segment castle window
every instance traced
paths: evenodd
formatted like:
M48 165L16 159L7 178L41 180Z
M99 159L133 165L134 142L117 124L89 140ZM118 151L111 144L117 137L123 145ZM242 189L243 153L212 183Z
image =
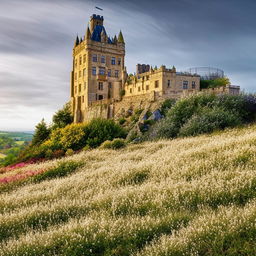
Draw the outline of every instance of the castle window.
M116 64L116 59L117 58L113 57L111 59L111 64L114 65Z
M77 79L77 73L75 73L74 77L75 75L75 82Z
M146 85L146 90L149 90L149 85Z
M188 81L183 81L183 89L188 89Z
M130 92L132 95L132 88L130 88Z
M99 68L99 74L101 75L105 75L105 68L101 68L103 67Z
M81 84L79 84L79 92L81 92Z
M138 92L140 92L140 87L138 87Z
M80 56L79 59L79 65L83 64L82 63L82 56Z
M103 90L103 82L99 82L98 86L98 90Z
M75 59L75 67L77 67L77 59Z
M196 87L196 82L194 81L192 81L192 89L195 89Z
M147 74L146 79L147 80L149 80L149 76Z
M103 100L103 95L98 95L98 100Z
M79 71L79 77L81 77L81 71Z
M92 56L92 60L93 62L97 62L97 54L93 54Z
M106 61L105 60L105 56L102 55L101 58L101 63L105 63Z
M121 58L118 58L118 65L121 65Z
M171 82L172 81L168 80L167 85L168 88L170 88L171 84Z
M108 77L111 77L111 69L109 69L108 72Z
M86 69L84 67L83 71L83 75L85 78L86 74Z
M112 86L112 83L110 81L109 83L109 87L111 90Z
M82 96L82 103L84 103L84 96Z
M117 70L115 70L115 77L118 78L119 76L119 71Z
M83 58L83 63L87 62L86 61L86 55L84 53Z
M96 67L92 67L92 75L96 75Z
M157 81L159 80L155 81L155 88L158 88L159 86L159 81Z

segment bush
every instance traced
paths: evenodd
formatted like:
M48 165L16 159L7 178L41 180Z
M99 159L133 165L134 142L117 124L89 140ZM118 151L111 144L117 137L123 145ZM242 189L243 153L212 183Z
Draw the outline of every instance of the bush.
M108 140L104 142L103 143L100 147L104 149L118 149L122 148L126 146L126 143L124 139L113 139L115 140L111 141Z
M105 119L93 119L85 128L84 130L86 139L85 140L85 145L89 145L92 148L94 148L101 145L104 141L108 140L112 140L115 138L124 138L126 137L126 133L124 129L119 125L114 122L113 120Z
M167 113L169 109L171 109L175 104L176 100L174 99L166 99L162 104L160 110L161 114L165 116L166 116Z
M144 139L165 138L173 138L179 136L188 136L211 132L214 130L223 129L227 127L233 127L240 124L254 121L256 113L256 100L244 95L223 95L219 96L212 94L201 94L199 95L194 95L180 100L166 113L166 118L157 123L150 128L149 132L145 135Z
M232 127L242 124L241 120L238 115L234 114L231 112L224 110L220 108L215 108L213 109L206 109L199 114L194 115L179 131L179 136L191 136L200 134L213 132L214 130L218 130L223 129L227 127Z
M67 156L72 156L74 153L75 152L71 149L68 149L65 154Z
M71 125L67 125L65 128L61 129L61 135L60 142L63 148L66 149L71 148L69 149L77 150L82 148L86 143L86 135L85 130L87 126L86 124L69 124Z
M118 121L119 124L122 125L126 122L126 119L124 118L120 118Z

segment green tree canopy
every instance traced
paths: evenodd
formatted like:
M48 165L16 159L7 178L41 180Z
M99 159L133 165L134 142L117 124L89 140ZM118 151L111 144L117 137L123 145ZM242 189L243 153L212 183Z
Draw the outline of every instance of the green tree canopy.
M42 121L37 124L36 126L35 133L32 140L32 145L39 145L47 139L48 139L50 132L50 131L47 126L47 125L43 118Z
M73 116L72 116L70 103L69 102L65 104L62 109L58 110L53 116L53 124L52 128L54 129L59 128L63 128L69 124L71 124L73 121Z

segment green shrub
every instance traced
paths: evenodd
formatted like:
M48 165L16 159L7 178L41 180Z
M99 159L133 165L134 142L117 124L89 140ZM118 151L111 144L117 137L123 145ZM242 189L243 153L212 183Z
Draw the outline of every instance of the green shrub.
M77 170L77 168L82 166L83 165L79 162L69 161L65 162L61 162L58 166L40 174L33 177L32 180L38 182L40 182L44 180L48 180L50 179L63 177L68 175Z
M119 138L115 139L112 141L110 141L108 140L102 143L101 148L106 149L117 149L122 148L126 146L126 143L124 139L117 139Z
M61 130L61 134L62 136L60 140L61 144L65 150L69 148L75 150L77 150L81 148L86 144L85 141L86 138L85 133L86 124L70 124Z
M180 129L179 134L181 136L191 136L200 134L213 132L214 130L218 130L223 129L227 127L233 127L241 124L241 121L238 115L234 114L231 112L224 110L220 108L209 109L207 108L199 114L196 114L190 118L188 122Z
M125 130L119 125L114 122L113 120L105 119L101 119L97 118L99 119L93 119L89 124L85 126L84 130L85 134L85 145L89 145L92 148L94 148L101 145L104 141L108 140L112 140L115 138L125 138L126 134Z
M161 114L165 116L166 116L167 113L169 109L170 109L175 105L176 101L175 99L166 99L162 104L160 110Z
M74 153L75 152L71 149L67 149L66 153L64 154L67 156L72 156Z
M145 134L144 139L165 138L173 138L179 136L187 136L210 132L228 127L232 127L255 120L255 110L254 103L248 103L248 97L243 95L223 95L219 96L212 94L202 94L198 95L194 95L180 100L172 107L167 111L166 118L158 122L150 128L149 132Z
M120 118L118 121L119 124L122 125L126 122L126 119L124 118Z

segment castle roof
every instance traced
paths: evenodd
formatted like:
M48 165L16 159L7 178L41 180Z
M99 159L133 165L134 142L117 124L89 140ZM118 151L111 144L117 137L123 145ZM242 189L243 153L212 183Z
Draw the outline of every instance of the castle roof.
M106 31L104 27L105 26L100 25L96 25L93 31L91 36L91 40L99 42L101 42L101 37L102 31L106 36ZM108 38L108 43L112 43L113 42L109 39Z

